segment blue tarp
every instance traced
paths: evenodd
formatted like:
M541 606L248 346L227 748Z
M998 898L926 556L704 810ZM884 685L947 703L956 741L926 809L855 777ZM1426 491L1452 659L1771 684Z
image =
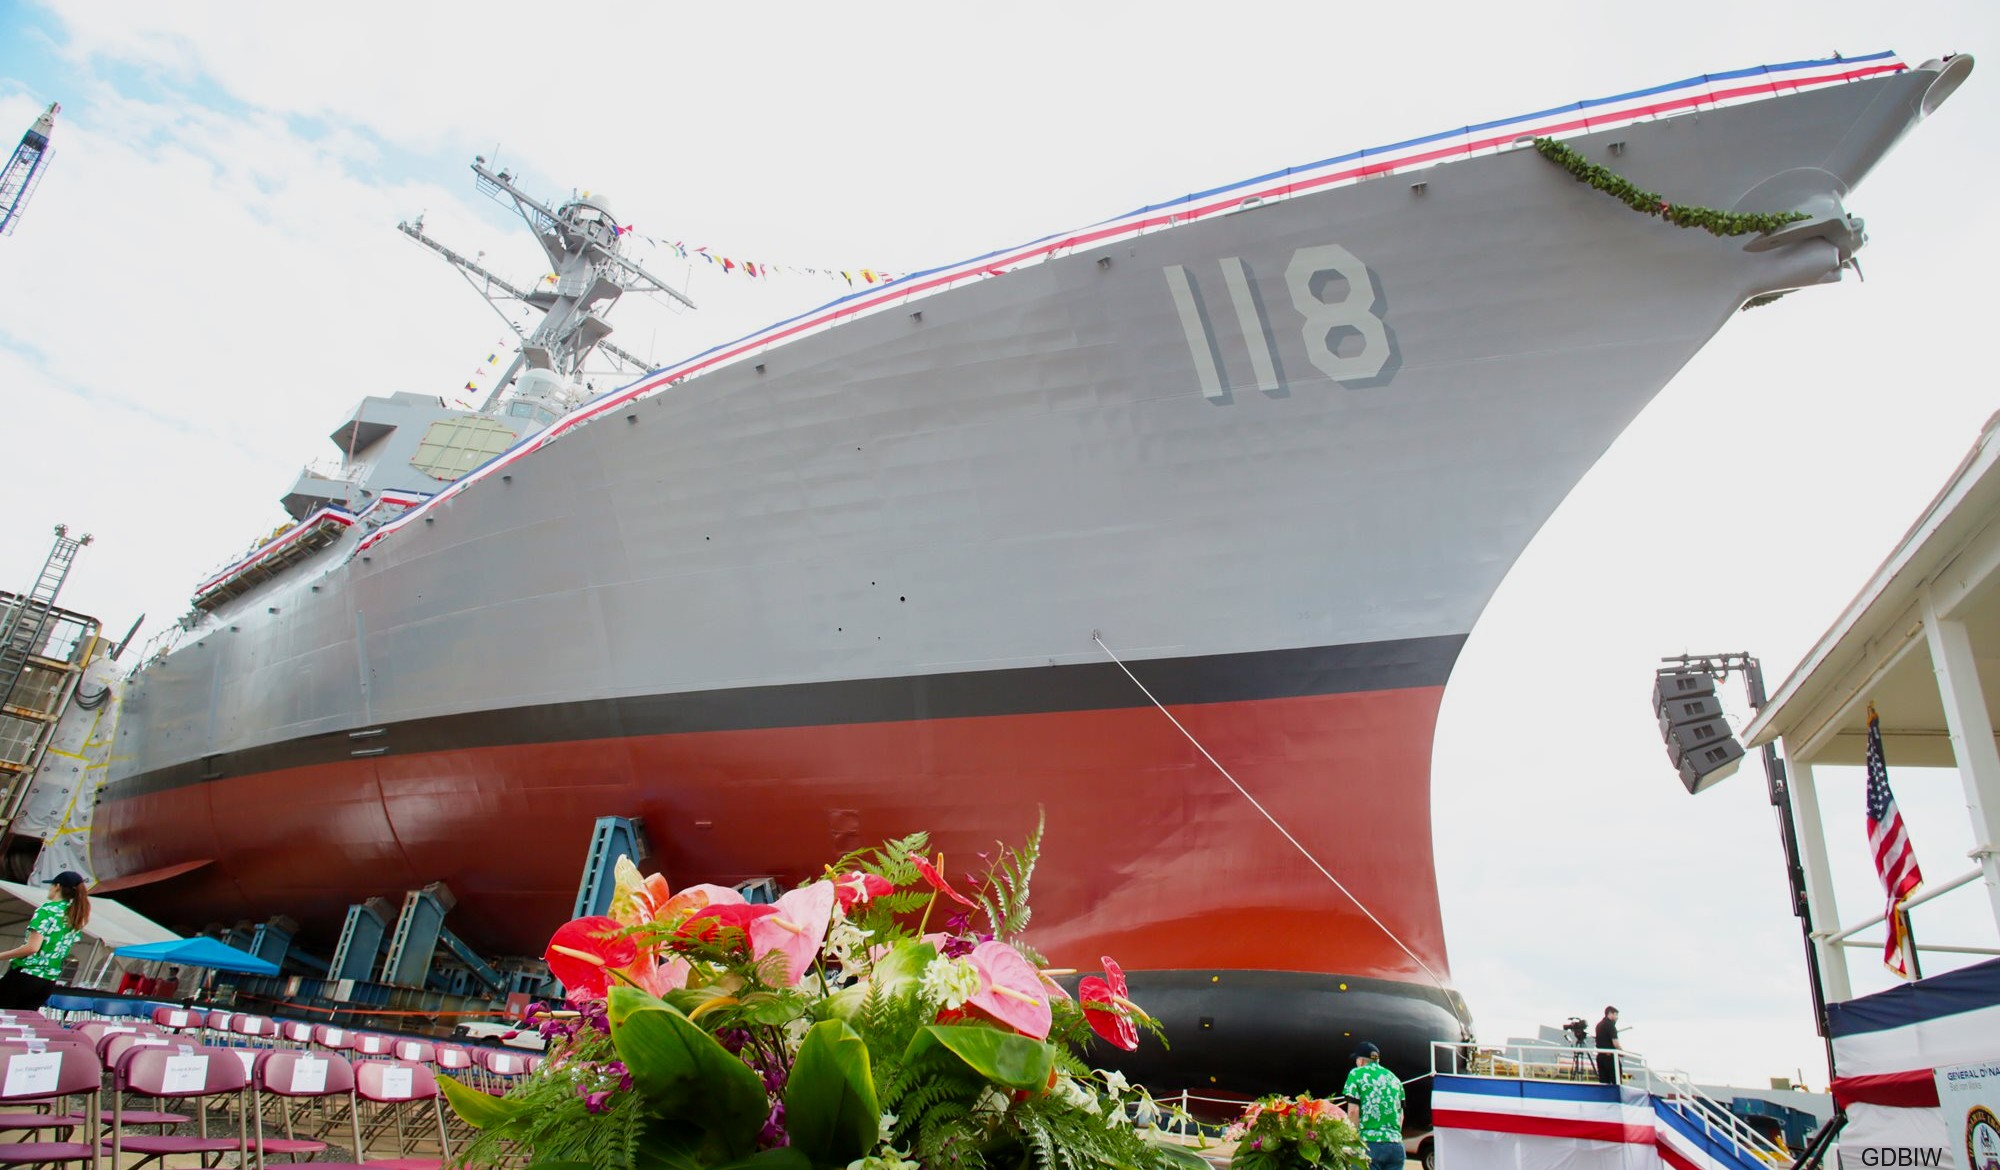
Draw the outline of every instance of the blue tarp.
M278 975L280 969L270 962L207 937L197 937L177 940L128 946L117 949L114 954L122 958L173 963L186 966L249 974Z

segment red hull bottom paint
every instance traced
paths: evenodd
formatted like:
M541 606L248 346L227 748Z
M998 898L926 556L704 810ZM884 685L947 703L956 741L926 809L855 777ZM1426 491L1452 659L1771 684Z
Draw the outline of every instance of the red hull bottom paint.
M98 866L107 873L133 873L206 857L216 864L120 896L167 922L195 927L289 913L326 952L349 904L443 880L459 898L452 928L490 954L536 954L571 911L593 819L606 814L643 816L659 868L677 885L772 876L791 885L850 848L928 828L954 876L978 870L995 840L1018 841L1045 807L1049 826L1029 938L1059 965L1089 968L1107 954L1134 970L1220 969L1339 973L1428 984L1419 967L1302 858L1152 707L502 745L379 757L227 778L109 801L98 811ZM1428 771L1440 686L1181 706L1174 713L1303 842L1441 977L1448 970L1433 872Z

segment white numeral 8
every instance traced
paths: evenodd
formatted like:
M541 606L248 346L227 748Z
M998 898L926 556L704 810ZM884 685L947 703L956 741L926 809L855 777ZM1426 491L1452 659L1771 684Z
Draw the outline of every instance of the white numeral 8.
M1382 320L1373 312L1378 293L1371 273L1359 259L1340 245L1326 244L1297 250L1285 274L1293 305L1305 320L1303 338L1308 359L1332 380L1344 382L1369 378L1379 374L1392 353ZM1345 280L1346 294L1337 301L1323 301L1312 292L1314 277L1330 272ZM1360 351L1344 356L1336 351L1334 337L1339 330L1353 330L1362 340Z

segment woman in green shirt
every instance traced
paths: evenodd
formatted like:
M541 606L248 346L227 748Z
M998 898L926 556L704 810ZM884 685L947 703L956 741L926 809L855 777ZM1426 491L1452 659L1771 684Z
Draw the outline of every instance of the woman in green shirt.
M89 918L89 902L82 875L66 870L55 877L49 889L49 898L31 915L25 940L20 946L0 953L0 959L13 960L9 970L0 980L0 1010L36 1010L48 1000L71 949Z

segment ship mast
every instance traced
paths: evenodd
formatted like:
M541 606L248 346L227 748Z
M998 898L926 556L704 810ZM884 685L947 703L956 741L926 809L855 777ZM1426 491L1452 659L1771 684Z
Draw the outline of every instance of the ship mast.
M416 220L399 223L398 229L452 264L497 312L517 337L525 341L527 335L516 322L497 307L500 301L511 300L538 306L553 300L552 294L525 291L492 272L473 259L466 258L425 233L423 219L420 215ZM645 372L653 367L645 360L600 338L595 347L630 367L636 372Z
M626 291L665 296L692 310L695 302L622 254L622 233L602 195L584 195L553 208L520 190L507 170L493 170L481 156L472 165L479 189L515 211L532 231L547 255L553 280L524 291L424 233L422 219L399 224L399 229L452 264L501 315L522 342L516 357L481 405L481 412L491 412L524 372L540 370L569 386L581 381L585 360L598 351L640 374L652 368L652 364L606 341L613 328L604 317ZM545 314L539 324L526 332L497 307L500 300L520 302Z

